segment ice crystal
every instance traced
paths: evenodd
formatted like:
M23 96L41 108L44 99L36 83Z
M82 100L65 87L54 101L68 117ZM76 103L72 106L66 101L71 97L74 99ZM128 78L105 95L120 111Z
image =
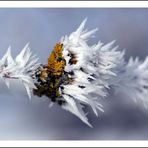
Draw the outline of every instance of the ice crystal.
M122 92L127 95L140 105L144 105L148 109L148 56L144 61L140 61L138 58L134 59L131 57L127 63L124 59L125 51L118 50L118 46L115 46L115 41L105 44L100 41L96 44L92 45L88 44L90 38L94 37L98 29L94 29L89 31L84 29L87 18L81 24L76 31L72 32L69 36L67 35L62 37L60 41L55 46L48 59L48 63L46 64L40 65L36 56L33 56L28 44L24 48L14 60L11 55L11 48L9 47L6 53L0 61L0 78L3 79L8 87L11 79L14 79L22 82L26 89L30 99L31 95L32 89L34 94L40 97L44 95L48 97L52 103L48 106L51 106L55 103L59 104L63 109L68 111L80 118L81 120L89 126L92 127L88 120L87 115L84 108L88 106L92 109L95 115L98 116L98 111L104 112L103 106L100 101L107 96L110 88L113 87L116 93Z
M121 66L123 60L124 52L118 51L118 46L113 47L114 41L107 44L102 44L100 40L96 45L89 45L88 40L96 34L97 29L89 30L91 31L84 30L86 18L81 24L76 31L67 36L62 37L61 40L55 47L48 59L48 64L43 66L42 69L37 72L38 82L36 85L37 89L34 89L34 94L40 96L45 95L51 99L51 101L60 104L62 108L74 114L78 117L85 123L91 127L91 125L88 121L84 109L87 105L91 107L96 116L98 116L98 111L104 112L103 106L100 102L100 100L107 96L108 92L111 82L112 78L117 77L117 67Z
M116 79L112 79L112 84L114 88L116 93L122 92L123 93L130 97L132 99L139 105L143 107L148 108L148 57L146 57L144 61L140 61L138 57L134 59L132 56L126 64L126 61L122 67L118 67L118 76Z
M24 86L25 87L28 94L29 98L31 98L31 92L33 88L35 88L34 82L32 78L32 76L34 73L34 72L39 65L37 61L39 60L35 57L37 56L32 55L32 53L29 48L29 47L28 43L23 49L17 56L15 59L12 58L11 53L11 47L9 47L7 51L0 61L0 78L4 80L9 89L10 81L12 79L14 79L20 81Z

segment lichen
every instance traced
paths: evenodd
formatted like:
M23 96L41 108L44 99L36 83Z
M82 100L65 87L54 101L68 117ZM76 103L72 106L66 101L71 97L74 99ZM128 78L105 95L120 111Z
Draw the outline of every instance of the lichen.
M37 71L35 75L35 76L37 79L37 83L35 83L35 84L37 88L33 90L34 94L41 97L42 95L46 95L47 97L51 99L51 101L56 102L61 105L64 101L63 102L60 98L59 100L60 96L59 88L62 81L63 74L64 72L64 68L66 64L62 54L63 50L63 45L61 43L57 43L54 48L54 49L51 53L48 59L48 64L46 65L41 66Z
M48 59L48 68L49 72L50 72L55 76L57 76L62 75L65 65L65 59L63 57L63 53L62 55L63 49L63 44L59 43L57 43L55 47L54 48L54 49L50 55Z

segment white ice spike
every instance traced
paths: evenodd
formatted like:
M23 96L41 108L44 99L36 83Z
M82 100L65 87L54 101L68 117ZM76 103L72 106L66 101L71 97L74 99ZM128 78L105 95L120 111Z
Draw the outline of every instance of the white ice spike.
M117 74L116 69L121 65L124 54L120 50L119 52L115 46L114 48L114 41L109 43L105 45L99 41L98 44L93 45L89 45L88 42L89 39L94 36L94 34L97 30L98 29L94 29L90 31L84 30L85 24L87 20L86 18L81 24L77 30L69 35L69 36L62 37L61 42L63 43L64 47L63 52L63 56L66 61L65 72L69 72L72 71L73 75L71 76L74 80L72 84L68 84L62 85L64 88L63 93L64 95L61 94L66 102L66 105L63 106L63 109L67 110L79 117L83 122L90 126L91 126L82 107L80 107L81 105L86 106L90 106L92 109L95 115L98 116L97 110L101 111L102 112L104 111L100 101L106 96L107 96L107 90L109 89L112 78L116 77ZM69 58L70 52L74 54L77 60L77 64L71 64L69 63L70 57Z
M15 79L13 80L19 81L23 84L26 90L29 97L30 99L31 97L31 93L33 88L35 88L34 82L32 77L32 73L34 73L34 72L38 66L39 65L38 60L35 56L33 56L29 48L29 44L26 44L26 45L20 53L15 59L12 58L11 53L11 47L9 47L6 53L0 61L0 76L5 82L9 89L10 85L10 79Z

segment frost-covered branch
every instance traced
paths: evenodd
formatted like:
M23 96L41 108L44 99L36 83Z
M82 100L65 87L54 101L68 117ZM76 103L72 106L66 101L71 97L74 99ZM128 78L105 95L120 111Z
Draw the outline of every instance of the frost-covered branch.
M21 81L25 87L30 98L33 90L33 94L40 97L44 95L48 97L52 103L52 104L56 103L60 105L64 109L70 112L78 117L85 123L89 126L92 127L87 118L87 114L84 110L85 107L88 106L92 109L95 115L98 116L98 111L104 112L104 109L100 101L107 96L110 88L113 87L116 93L120 92L124 93L137 102L141 105L142 104L146 107L148 107L148 56L144 61L140 61L137 57L135 60L131 57L127 63L124 59L125 51L118 50L118 46L113 45L115 41L105 44L100 41L96 44L92 45L89 45L88 42L90 38L94 37L97 29L95 29L88 31L84 29L87 18L81 24L76 31L67 36L62 37L59 43L56 44L53 50L48 58L48 64L39 65L37 57L33 56L29 48L28 43L20 53L14 60L12 57L10 48L0 61L0 78L4 80L9 88L9 80L14 79Z
M132 56L126 64L125 62L123 66L118 68L118 77L117 75L116 79L112 79L112 84L114 88L116 93L122 92L123 93L130 97L132 99L139 105L143 107L148 108L148 57L146 57L144 61L140 61L138 57L134 59L133 60Z
M108 88L113 87L116 93L121 92L125 93L137 102L141 102L145 107L148 107L148 83L147 85L148 79L148 57L142 62L137 57L134 61L131 56L129 62L125 62L124 57L125 51L119 51L118 46L114 46L114 41L104 45L101 41L94 45L88 45L87 41L92 37L94 37L94 33L98 30L96 29L90 31L84 30L84 26L86 22L86 18L82 23L77 30L68 36L63 37L61 41L64 45L63 56L66 61L65 71L70 72L68 71L73 71L73 75L70 77L74 78L74 82L72 84L64 86L63 95L62 97L68 102L62 106L64 109L68 110L79 117L82 121L90 125L88 122L84 112L81 106L84 104L91 107L97 116L97 110L103 111L103 107L100 103L100 100L108 95ZM75 64L69 64L69 60L71 59L71 55L69 58L70 53L74 54L77 61ZM95 94L96 97L92 97L92 94ZM81 87L78 86L83 86L83 90Z
M37 56L32 55L32 53L29 48L29 47L28 43L23 49L17 56L15 59L12 58L11 53L11 47L9 47L7 51L0 61L0 78L5 82L9 89L10 81L11 79L15 79L21 82L24 86L25 87L28 94L29 98L31 98L31 93L32 89L36 88L33 81L32 76L34 73L34 72L39 65L37 61L39 60L35 57Z
M98 30L96 29L90 31L84 30L84 26L86 22L86 18L76 31L72 33L69 37L67 36L63 37L61 41L64 45L63 56L66 61L65 71L67 72L71 72L72 70L73 75L71 76L74 80L75 81L71 84L62 85L64 89L60 91L63 93L62 97L68 102L61 107L73 113L78 116L81 120L90 125L88 122L84 112L82 108L82 104L84 104L90 106L93 110L96 115L98 115L97 110L104 111L103 107L100 103L100 99L104 98L107 94L107 90L109 87L110 83L109 83L112 78L116 76L116 67L119 67L123 58L124 52L118 51L117 48L119 47L113 47L114 41L109 43L105 45L99 41L96 45L93 45L89 46L87 42L94 34L94 33ZM74 64L69 63L69 62L71 58L71 54L75 55L77 62ZM96 97L92 97L92 94L95 94ZM84 87L79 87L82 86Z

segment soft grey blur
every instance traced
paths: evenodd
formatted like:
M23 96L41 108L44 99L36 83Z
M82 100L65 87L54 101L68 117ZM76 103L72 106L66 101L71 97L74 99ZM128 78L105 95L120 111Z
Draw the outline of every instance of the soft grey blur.
M148 139L148 112L147 112L135 104L131 99L121 95L113 95L112 90L109 96L103 101L105 113L100 113L97 119L91 110L88 116L89 120L94 128L90 128L79 120L79 119L70 113L63 110L58 106L53 106L52 108L48 108L49 100L43 96L43 98L33 97L31 101L29 100L25 91L17 85L10 84L12 89L8 90L2 81L0 87L0 139L14 140L144 140ZM63 35L70 33L76 29L85 17L89 18L86 27L86 28L91 29L98 27L99 29L95 38L88 43L92 44L100 40L105 43L115 40L117 45L120 44L119 50L126 49L126 60L131 56L138 56L143 60L148 53L148 9L94 9L25 9L4 9L0 8L0 56L1 58L10 44L12 48L12 53L14 57L24 46L28 41L32 50L40 59L40 62L45 63L47 62L47 58L54 46L56 42L58 42Z

